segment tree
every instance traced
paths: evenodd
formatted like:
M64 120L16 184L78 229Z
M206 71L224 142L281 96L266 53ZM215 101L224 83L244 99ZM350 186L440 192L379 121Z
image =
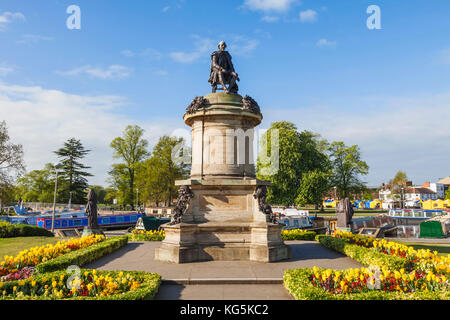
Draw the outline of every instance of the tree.
M350 193L359 193L366 188L365 184L360 180L360 176L368 174L369 167L365 161L361 160L361 155L359 147L355 145L348 147L342 142L334 142L329 146L330 159L332 164L333 172L332 185L337 187L337 189L342 198L350 197Z
M329 167L327 155L320 151L321 142L318 136L308 131L298 132L296 126L292 123L284 121L273 123L270 128L262 137L261 146L262 151L272 155L272 148L278 147L278 170L266 174L271 164L264 163L264 154L259 154L257 162L257 175L258 179L271 180L272 184L268 189L268 193L267 202L272 203L286 205L290 205L296 202L303 174L310 171L319 170L325 173ZM278 135L278 141L272 142L272 134Z
M450 200L450 188L446 191L445 196L445 200Z
M90 169L90 167L86 166L80 162L90 151L85 149L80 140L76 140L74 137L65 142L63 147L54 152L58 157L63 165L62 172L60 173L63 181L60 188L63 192L63 196L61 200L64 202L68 202L70 197L70 193L72 193L71 202L73 203L80 204L85 203L86 192L89 185L86 178L93 175L85 171L86 169Z
M14 191L13 181L18 177L25 172L25 166L23 158L24 154L22 145L18 144L14 144L10 142L10 138L5 120L0 123L0 208L3 203L11 200L13 196L12 192Z
M119 183L122 187L122 200L124 205L131 205L134 209L135 199L135 179L136 169L140 161L144 160L148 155L147 147L149 143L143 137L144 130L136 125L134 126L128 125L125 130L122 137L118 137L112 141L110 146L114 151L113 157L117 159L122 159L124 162L121 167L117 167L117 165L113 165L113 169L111 173L115 175L114 179L118 178L124 180ZM123 190L123 182L126 182L127 188Z
M406 190L408 180L406 172L399 170L396 174L393 179L391 179L389 183L391 184L391 193L390 198L394 200L402 200L403 194L403 193L402 189Z
M314 204L316 211L323 203L323 199L325 195L330 189L330 182L331 172L324 172L316 169L316 170L311 171L304 173L301 182L298 192L298 195L296 200L296 204L300 206L304 206L307 204Z
M175 185L175 181L179 179L187 178L188 174L188 166L182 162L174 161L174 154L177 150L176 147L184 143L183 138L179 138L163 136L154 147L152 156L141 164L137 169L136 184L139 188L140 201L150 201L156 203L157 206L163 202L167 205L171 204L173 199L177 196L178 189Z
M55 181L56 176L54 168L52 164L48 163L42 170L33 170L17 180L16 193L18 197L27 202L31 202L52 203L53 201ZM61 202L61 191L62 190L58 189L57 198L57 202Z
M99 205L100 204L105 204L105 198L107 194L107 190L102 186L98 185L94 185L89 187L90 189L94 189L94 190L97 195Z
M108 173L109 176L108 181L110 185L109 191L105 197L106 200L112 203L115 198L118 204L122 205L133 204L132 193L130 192L129 181L129 174L125 164L113 164L111 169Z
M368 189L365 193L364 191L363 198L363 200L367 201L372 200L374 200L374 198L372 194Z

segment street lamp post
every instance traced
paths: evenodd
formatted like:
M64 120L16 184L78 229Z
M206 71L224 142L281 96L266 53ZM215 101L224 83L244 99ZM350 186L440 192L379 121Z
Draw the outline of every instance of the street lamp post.
M335 185L334 189L335 193L335 201L337 201L337 188Z
M137 202L137 210L139 210L139 188L136 189L137 193L137 200L136 198Z
M51 232L54 232L55 210L56 212L56 196L57 192L58 176L58 170L63 167L62 163L58 163L53 167L55 167L56 177L55 182L54 199L53 205L52 220L52 225Z
M402 209L404 209L404 187L401 188L402 192L402 196L401 198L402 202L401 200L402 205Z

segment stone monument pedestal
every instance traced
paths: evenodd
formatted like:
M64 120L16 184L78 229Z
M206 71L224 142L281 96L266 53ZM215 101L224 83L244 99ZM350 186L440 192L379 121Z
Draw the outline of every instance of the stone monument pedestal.
M199 105L189 110L184 116L185 123L192 127L192 164L191 179L175 183L180 186L188 187L193 195L188 207L181 217L181 223L173 225L163 225L167 236L155 253L155 260L178 263L213 260L273 262L291 258L291 248L283 243L281 236L281 226L271 222L269 215L262 210L261 201L256 194L258 188L265 188L270 182L256 179L253 158L254 127L261 123L262 117L259 111L259 107L250 109L245 106L246 100L237 94L213 93L200 99Z

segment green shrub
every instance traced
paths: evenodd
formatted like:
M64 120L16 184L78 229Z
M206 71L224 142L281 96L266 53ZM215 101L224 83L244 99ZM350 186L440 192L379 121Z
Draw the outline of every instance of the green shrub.
M83 249L76 250L46 262L40 264L36 266L36 273L43 273L66 269L68 267L72 265L82 266L86 264L94 261L106 255L115 251L124 246L128 243L128 236L119 236L117 237L113 237L104 241Z
M307 268L303 269L294 269L285 271L283 279L283 284L293 297L297 300L450 300L450 293L448 290L432 292L419 292L411 293L389 292L385 292L378 290L373 290L368 292L347 294L332 294L325 290L313 286L311 279L313 272L313 268Z
M288 240L286 241L293 240L314 241L316 234L314 231L310 231L304 230L297 229L293 230L283 230L281 234L283 240Z
M393 256L378 252L375 248L367 248L353 244L351 244L344 240L324 235L317 235L316 239L320 244L328 248L343 254L357 261L365 266L375 265L380 267L380 268L384 266L391 270L399 270L402 268L407 269L408 265L408 261L399 257Z
M161 284L161 276L155 273L139 272L133 272L123 271L124 275L130 274L134 279L139 281L141 285L135 290L109 296L87 297L82 296L63 299L64 300L150 300L154 298ZM22 282L14 281L3 283L0 289L0 300L54 300L59 299L55 297L33 296L26 296L18 298L12 296L14 286L15 287L31 287L32 280L38 283L54 278L58 279L62 276L64 276L64 284L72 274L63 271L51 272L53 273L38 274ZM117 277L120 271L96 271L99 277L100 275L106 276ZM81 273L87 272L92 272L93 270L80 269ZM5 296L1 295L3 291L7 292Z
M46 229L35 226L18 224L13 224L2 222L0 222L0 238L26 237L43 236L48 237L52 237L55 235Z

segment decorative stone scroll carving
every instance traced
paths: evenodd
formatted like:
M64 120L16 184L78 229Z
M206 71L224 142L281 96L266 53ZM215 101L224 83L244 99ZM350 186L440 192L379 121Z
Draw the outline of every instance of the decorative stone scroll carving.
M203 96L199 96L195 98L187 108L186 111L187 114L191 114L194 113L199 110L206 107L206 101Z
M256 114L261 114L261 112L260 108L258 104L254 99L247 95L242 100L244 110L249 111Z
M178 192L177 206L174 210L174 214L169 225L175 225L181 223L181 219L182 217L185 213L194 195L189 186L181 186Z
M273 223L277 223L276 220L275 216L270 205L266 203L267 193L267 187L265 186L258 186L253 197L258 200L258 202L259 210L268 216L270 221Z

